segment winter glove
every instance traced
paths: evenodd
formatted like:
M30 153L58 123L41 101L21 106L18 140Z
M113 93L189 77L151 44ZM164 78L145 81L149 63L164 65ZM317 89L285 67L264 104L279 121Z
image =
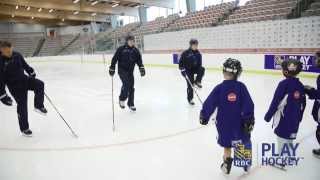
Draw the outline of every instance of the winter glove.
M12 106L13 102L11 98L7 95L1 99L1 101L4 105L11 106Z
M110 76L114 76L115 72L115 68L110 66L109 68L109 72Z
M255 118L253 118L249 120L245 120L245 122L243 126L243 129L245 133L250 134L252 131L254 127L255 122L254 119Z
M267 113L264 118L264 119L266 122L270 122L272 117L269 117L269 115Z
M185 78L186 74L186 70L185 69L181 69L181 73L183 77L184 76Z
M30 74L29 72L29 77L35 78L36 76L36 74L33 70Z
M145 76L146 72L145 73L145 68L143 67L139 67L139 70L142 77Z
M311 86L307 85L305 85L304 88L305 93L306 93L309 97L313 90L314 92L315 90L315 88Z
M207 125L209 121L210 120L207 120L203 117L201 113L200 114L200 119L199 117L200 121L200 124L203 125Z

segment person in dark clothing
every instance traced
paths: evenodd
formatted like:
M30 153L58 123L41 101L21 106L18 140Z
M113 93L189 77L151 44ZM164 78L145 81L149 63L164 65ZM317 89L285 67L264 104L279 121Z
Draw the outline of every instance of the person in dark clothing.
M195 84L198 88L202 88L201 82L205 72L205 68L202 65L202 56L198 49L198 40L194 39L191 39L189 43L190 45L189 49L185 50L181 55L179 63L179 68L181 72L181 73L184 77L188 77L192 85L187 81L187 98L190 105L194 105L195 104L193 100L194 93L192 87ZM197 74L196 79L194 78L195 74Z
M129 108L133 111L136 111L136 108L134 104L134 70L136 63L139 67L139 70L142 77L145 76L145 69L143 64L141 55L138 49L135 47L134 42L134 38L133 36L130 36L126 37L126 44L118 48L114 56L113 56L111 64L109 68L109 72L110 76L114 76L115 72L115 67L118 62L118 73L123 85L122 84L121 92L119 98L119 102L120 108L124 109L125 107L125 102L128 98L127 104Z
M48 112L44 106L44 84L42 81L35 78L36 76L35 72L32 67L29 66L21 54L12 50L13 49L11 43L7 42L2 42L0 45L0 49L1 53L0 58L0 99L3 104L10 106L12 105L12 101L10 97L6 94L5 86L7 86L11 94L14 98L17 103L17 110L20 130L24 136L32 136L32 132L29 128L28 117L28 90L34 91L35 95L34 102L34 106L36 111L42 114L46 114ZM27 72L28 76L23 72Z

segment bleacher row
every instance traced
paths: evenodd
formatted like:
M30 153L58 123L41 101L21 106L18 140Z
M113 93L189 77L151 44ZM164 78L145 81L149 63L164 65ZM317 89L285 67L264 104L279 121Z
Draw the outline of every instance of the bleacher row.
M224 3L207 7L203 10L187 13L185 16L181 17L177 14L170 15L166 18L160 17L152 21L141 24L137 22L128 24L124 26L102 32L97 34L93 37L86 35L79 37L79 35L68 35L52 38L45 38L42 47L39 51L38 56L44 56L62 54L82 53L96 48L101 51L106 50L111 47L115 48L117 46L123 43L123 37L129 34L136 36L137 45L138 43L142 49L143 36L145 35L171 31L177 31L187 29L191 29L221 25L233 24L251 22L281 19L286 19L287 17L297 5L297 0L251 0L242 6L238 6L236 1L232 2ZM17 50L21 51L26 56L32 56L41 41L44 37L43 35L22 37L11 37L0 34L0 39L12 41ZM314 1L307 10L302 13L302 16L320 16L320 0L314 0Z

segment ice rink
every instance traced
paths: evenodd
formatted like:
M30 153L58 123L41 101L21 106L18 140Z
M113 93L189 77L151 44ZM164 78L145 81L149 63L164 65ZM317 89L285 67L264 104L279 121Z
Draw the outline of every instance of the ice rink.
M199 111L201 107L199 101L195 98L196 106L190 107L186 100L186 83L177 68L159 67L146 67L147 75L141 79L136 69L135 83L137 112L133 113L127 109L123 110L118 107L118 96L121 84L119 78L115 75L115 111L116 133L112 131L111 79L107 74L105 67L102 63L52 62L34 62L30 64L36 69L38 78L45 81L47 93L79 136L78 140L73 138L65 125L46 100L45 104L49 112L45 118L33 111L33 93L29 92L29 121L34 134L33 138L22 137L19 132L15 106L10 108L0 104L0 180L107 180L218 180L222 179L297 180L320 180L320 160L312 156L311 150L319 147L314 136L316 125L311 116L311 109L313 102L309 100L303 121L300 126L297 142L301 143L298 153L304 158L298 167L289 167L286 172L274 168L257 165L258 146L263 142L275 142L275 136L271 127L271 123L267 123L263 120L264 114L267 110L277 84L283 77L279 75L253 74L243 73L240 79L246 84L255 103L256 125L252 135L254 162L253 168L249 174L244 174L242 169L233 167L231 174L227 176L222 174L220 168L223 150L216 142L216 129L212 122L208 127L201 127L198 122ZM199 92L203 101L215 86L222 81L222 73L217 71L207 71L203 81L204 88ZM303 83L315 86L315 79L309 78L301 78Z

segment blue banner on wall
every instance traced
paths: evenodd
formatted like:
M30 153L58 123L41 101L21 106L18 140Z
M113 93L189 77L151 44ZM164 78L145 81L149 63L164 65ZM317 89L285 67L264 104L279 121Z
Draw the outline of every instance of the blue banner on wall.
M286 60L291 59L296 59L303 63L303 71L308 72L315 72L320 73L320 68L317 68L316 65L316 57L312 55L265 55L265 69L270 69L281 70L281 63Z
M180 54L174 53L173 56L173 64L179 64Z

